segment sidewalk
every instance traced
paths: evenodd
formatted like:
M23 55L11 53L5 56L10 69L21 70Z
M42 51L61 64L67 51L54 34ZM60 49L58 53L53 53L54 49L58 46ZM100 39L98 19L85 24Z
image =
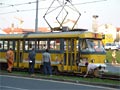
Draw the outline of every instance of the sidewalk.
M120 68L120 63L116 64L110 64L114 66L119 66Z

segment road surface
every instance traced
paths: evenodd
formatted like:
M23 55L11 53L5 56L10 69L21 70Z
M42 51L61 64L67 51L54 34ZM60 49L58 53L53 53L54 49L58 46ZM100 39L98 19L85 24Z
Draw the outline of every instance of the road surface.
M112 88L99 86L91 85L80 84L78 83L65 82L50 80L39 79L24 77L12 76L4 75L0 75L0 90L118 90L114 88L114 89Z

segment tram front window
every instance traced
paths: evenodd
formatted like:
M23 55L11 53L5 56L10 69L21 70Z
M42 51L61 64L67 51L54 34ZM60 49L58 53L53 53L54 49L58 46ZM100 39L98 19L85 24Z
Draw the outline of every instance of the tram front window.
M105 52L105 48L104 50L102 42L101 40L87 39L84 39L86 40L82 40L81 44L80 42L81 46L81 51L84 52Z

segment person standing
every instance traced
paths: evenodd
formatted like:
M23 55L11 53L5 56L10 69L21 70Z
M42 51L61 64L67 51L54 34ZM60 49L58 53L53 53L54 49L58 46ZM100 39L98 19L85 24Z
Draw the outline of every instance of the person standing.
M116 51L115 49L112 53L112 64L117 64L116 57Z
M49 51L48 53L48 49L45 49L47 50L43 53L42 57L43 63L44 73L45 75L50 74L48 75L52 76L52 72L51 61L51 57Z
M35 61L36 53L34 48L33 47L31 53L30 51L28 55L29 65L29 74L31 74L31 76L34 76L34 71Z
M6 57L8 66L7 70L8 72L12 72L12 70L14 62L14 53L11 47L6 53Z

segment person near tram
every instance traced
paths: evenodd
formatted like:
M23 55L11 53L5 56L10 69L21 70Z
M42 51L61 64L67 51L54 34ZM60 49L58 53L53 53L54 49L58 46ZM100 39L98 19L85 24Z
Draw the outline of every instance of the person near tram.
M112 64L118 64L116 60L116 51L115 49L112 53Z
M52 76L52 72L51 61L51 56L48 49L47 48L45 52L44 52L42 56L43 64L44 73L45 75L50 74L48 75Z
M32 76L36 75L34 74L34 70L35 62L36 53L34 48L31 48L33 49L29 52L28 56L29 66L29 74Z
M100 71L102 67L100 66L94 65L96 64L86 62L85 65L87 66L87 70L85 75L83 76L86 77L88 76L88 74L92 75L96 77L101 77L100 73L99 75L99 69Z
M11 47L6 53L6 58L8 67L7 70L8 72L12 72L12 70L14 62L14 53Z

